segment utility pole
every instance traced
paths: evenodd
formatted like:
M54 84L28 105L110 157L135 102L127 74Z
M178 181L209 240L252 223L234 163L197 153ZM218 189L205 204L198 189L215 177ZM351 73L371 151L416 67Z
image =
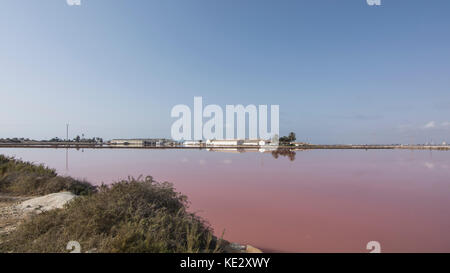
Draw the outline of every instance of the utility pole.
M69 129L69 125L67 122L66 127L66 141L69 141L69 135L68 137L69 132L68 134Z

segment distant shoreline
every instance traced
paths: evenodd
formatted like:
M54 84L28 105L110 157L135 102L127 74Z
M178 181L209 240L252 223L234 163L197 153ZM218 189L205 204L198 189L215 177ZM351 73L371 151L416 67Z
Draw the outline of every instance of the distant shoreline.
M248 146L243 145L233 146L160 146L143 146L123 145L123 146L103 144L76 143L34 143L30 144L4 143L0 143L0 148L49 148L80 149L86 148L95 149L193 149L200 150L209 149L213 150L220 149L254 150L263 149L274 150L278 149L301 150L334 150L338 149L343 150L357 149L370 150L377 150L381 149L386 150L398 149L407 150L442 150L446 151L450 150L450 146L434 145L314 145L284 146Z

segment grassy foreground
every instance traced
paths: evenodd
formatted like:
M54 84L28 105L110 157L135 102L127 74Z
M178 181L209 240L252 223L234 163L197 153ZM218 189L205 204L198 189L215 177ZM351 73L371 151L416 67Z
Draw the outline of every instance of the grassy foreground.
M78 181L72 178L57 176L54 170L13 159L0 156L0 193L17 194L45 194L64 190L73 192L80 196L76 198L62 209L58 209L35 215L23 223L14 231L1 240L0 252L68 252L65 247L69 241L78 241L83 251L108 252L219 252L223 249L221 241L214 237L211 229L206 222L194 214L187 212L187 198L174 190L173 186L166 182L162 183L156 182L150 177L143 179L132 179L115 183L109 186L94 187L88 183Z
M46 167L42 165L37 165L1 155L0 156L0 193L14 195L43 195L63 191L69 191L77 195L87 195L96 191L94 186L87 182L74 179L70 177L64 177L58 176L55 170Z

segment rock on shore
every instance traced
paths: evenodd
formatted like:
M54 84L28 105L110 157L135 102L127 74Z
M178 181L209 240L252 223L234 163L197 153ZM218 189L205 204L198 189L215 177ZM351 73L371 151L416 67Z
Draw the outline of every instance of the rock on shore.
M225 253L263 253L261 250L250 245L246 245L235 243L230 243L224 248Z
M60 193L55 193L27 200L16 206L26 212L34 212L39 213L45 211L47 211L58 208L63 208L64 205L69 202L77 196L70 192L58 192Z

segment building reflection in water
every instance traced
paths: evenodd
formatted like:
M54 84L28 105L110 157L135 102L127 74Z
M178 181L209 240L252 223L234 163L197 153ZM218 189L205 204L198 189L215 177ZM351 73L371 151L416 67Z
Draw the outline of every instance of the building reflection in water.
M288 157L290 161L295 161L296 152L294 150L288 149L278 149L274 151L272 151L272 156L276 159L277 159L281 156L284 157Z
M247 148L236 148L232 147L234 148L208 148L205 150L212 152L216 152L237 153L254 152L267 153L271 153L273 157L273 158L277 159L281 156L282 157L288 157L290 161L295 161L296 151L292 149L280 148L253 148L255 149Z

